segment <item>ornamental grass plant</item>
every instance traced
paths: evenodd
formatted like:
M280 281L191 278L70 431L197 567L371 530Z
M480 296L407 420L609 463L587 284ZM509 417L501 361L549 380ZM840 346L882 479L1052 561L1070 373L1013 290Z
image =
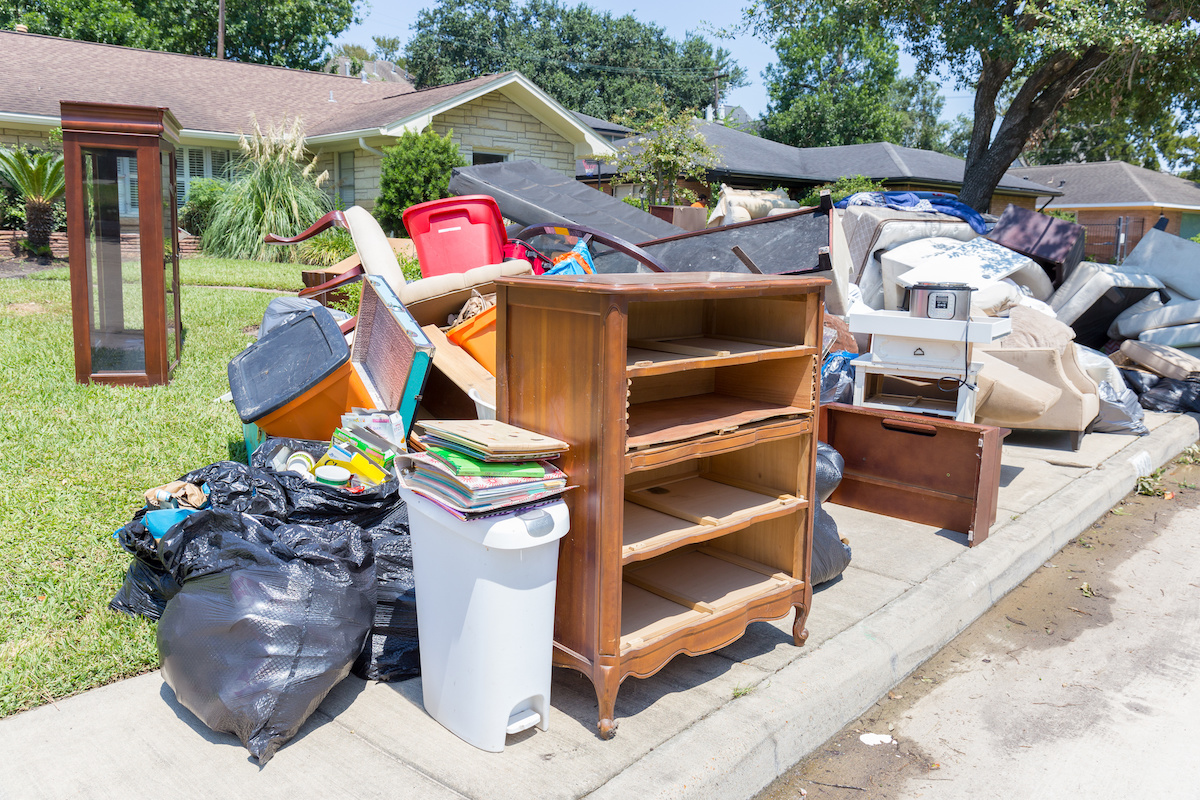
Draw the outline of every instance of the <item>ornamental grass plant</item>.
M269 233L291 237L304 231L332 208L332 200L319 188L328 173L315 174L315 159L306 163L302 121L298 117L293 122L262 126L255 120L252 132L239 138L241 154L233 166L231 183L214 203L208 225L201 238L204 253L217 257L271 261L297 261L296 246L266 244L264 237Z

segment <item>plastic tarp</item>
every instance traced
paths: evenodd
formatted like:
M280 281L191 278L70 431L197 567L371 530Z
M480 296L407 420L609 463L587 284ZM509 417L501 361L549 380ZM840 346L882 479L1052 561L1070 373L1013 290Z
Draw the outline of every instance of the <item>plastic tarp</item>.
M456 195L484 194L494 198L505 218L525 226L537 224L584 225L635 244L681 233L681 229L575 179L529 160L523 160L454 168L449 185L450 192Z
M638 245L674 272L711 272L749 273L749 269L731 250L737 245L764 274L803 274L826 268L819 256L820 248L830 248L831 226L829 213L819 209L803 209L760 219L682 234ZM597 272L635 272L636 261L618 252L602 252L596 256Z

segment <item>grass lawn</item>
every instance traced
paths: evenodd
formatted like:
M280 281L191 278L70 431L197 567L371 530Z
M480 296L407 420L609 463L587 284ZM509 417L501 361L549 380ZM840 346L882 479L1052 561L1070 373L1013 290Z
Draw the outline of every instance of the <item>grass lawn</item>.
M200 466L229 458L244 460L241 424L231 403L213 401L228 390L226 365L249 342L273 293L219 287L238 286L294 292L302 287L298 265L197 258L183 260L181 300L185 338L182 359L168 387L140 388L79 385L74 378L69 282L64 268L0 281L0 435L5 448L0 460L0 696L0 717L158 667L154 624L109 610L106 605L120 586L130 559L111 535L143 505L142 492Z

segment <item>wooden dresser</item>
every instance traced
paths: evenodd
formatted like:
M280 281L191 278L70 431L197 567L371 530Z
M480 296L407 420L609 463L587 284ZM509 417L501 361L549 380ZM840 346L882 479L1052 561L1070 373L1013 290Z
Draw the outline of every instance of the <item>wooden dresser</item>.
M615 695L623 678L651 676L680 652L698 656L739 639L751 621L781 618L795 608L794 641L803 644L812 594L810 579L812 513L824 279L717 273L675 273L498 279L498 416L502 420L565 440L571 448L559 463L577 488L567 494L572 529L561 543L555 621L555 663L589 675L598 693L600 735L613 735Z

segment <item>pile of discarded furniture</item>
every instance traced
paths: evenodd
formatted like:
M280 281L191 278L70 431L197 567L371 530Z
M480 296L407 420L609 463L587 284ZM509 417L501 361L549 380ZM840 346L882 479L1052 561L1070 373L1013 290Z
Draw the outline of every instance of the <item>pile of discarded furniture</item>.
M231 394L243 423L249 463L212 464L147 493L147 504L116 536L135 558L113 608L157 619L164 678L182 703L212 728L236 734L262 763L290 738L330 689L350 672L370 680L402 680L422 673L425 709L459 737L483 749L502 751L506 736L548 722L551 664L579 670L595 684L599 734L613 735L620 682L653 674L679 654L704 654L740 638L751 621L791 617L794 642L803 644L815 586L840 577L852 552L822 503L839 503L939 526L978 546L996 519L1001 441L1014 428L1065 432L1074 448L1086 432L1144 433L1141 407L1189 409L1199 391L1200 279L1193 275L1200 246L1152 230L1121 266L1082 263L1082 228L1016 207L988 220L944 194L878 193L802 209L784 198L723 192L715 227L689 233L537 165L504 163L457 169L450 186L459 196L413 207L403 216L423 277L405 281L392 243L367 210L334 211L290 243L337 224L350 230L358 256L340 273L270 305L258 339L229 363ZM350 290L359 298L356 315L332 311L321 302Z

